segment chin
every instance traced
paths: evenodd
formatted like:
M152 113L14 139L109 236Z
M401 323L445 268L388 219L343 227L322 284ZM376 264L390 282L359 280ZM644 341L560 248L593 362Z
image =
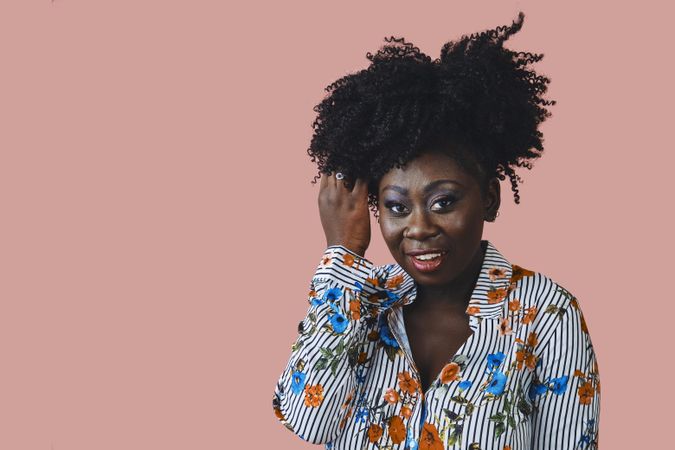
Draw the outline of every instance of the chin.
M416 275L411 275L418 285L427 286L439 286L446 285L454 279L440 274L428 275L414 274Z

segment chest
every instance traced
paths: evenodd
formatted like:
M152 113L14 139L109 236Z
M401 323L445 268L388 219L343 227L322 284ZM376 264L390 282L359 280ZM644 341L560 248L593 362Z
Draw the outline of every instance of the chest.
M426 391L440 373L443 368L452 358L471 335L472 331L469 325L469 317L464 313L454 313L450 312L429 314L423 314L408 312L404 310L403 314L405 329L413 360L419 372L423 390Z

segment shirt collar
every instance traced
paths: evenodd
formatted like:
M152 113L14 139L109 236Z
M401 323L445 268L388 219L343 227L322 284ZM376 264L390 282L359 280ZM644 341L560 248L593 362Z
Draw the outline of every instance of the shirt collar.
M497 318L502 316L505 299L513 287L512 282L513 269L511 264L497 249L490 241L485 240L487 245L479 276L473 289L466 313L471 316L486 318ZM390 279L397 277L396 287L389 288L390 292L395 293L400 300L399 304L406 305L411 303L416 299L417 291L417 285L413 278L397 264L389 266L388 274Z

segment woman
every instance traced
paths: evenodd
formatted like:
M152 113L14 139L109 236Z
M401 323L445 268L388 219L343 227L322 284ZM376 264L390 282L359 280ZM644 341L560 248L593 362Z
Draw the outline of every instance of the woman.
M310 285L308 315L299 323L299 335L275 391L273 403L278 419L303 439L335 449L576 449L597 448L600 387L596 358L579 303L569 291L541 273L520 267L506 259L491 242L482 239L484 221L495 221L500 203L500 181L509 176L515 200L519 204L517 167L529 168L543 150L542 135L536 128L551 113L544 107L556 103L541 99L549 81L527 67L544 55L509 51L501 44L522 27L523 13L512 24L447 43L434 61L402 39L393 39L375 55L368 54L370 68L338 80L326 89L331 94L316 107L318 115L309 152L321 175L319 210L328 245ZM369 207L374 212L385 241L396 263L376 267L364 256L370 241Z

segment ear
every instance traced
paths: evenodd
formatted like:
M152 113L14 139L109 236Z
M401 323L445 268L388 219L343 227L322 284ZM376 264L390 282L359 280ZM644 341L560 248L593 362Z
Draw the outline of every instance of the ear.
M493 222L496 218L500 205L501 198L500 187L500 181L498 177L493 177L488 181L484 196L484 215L486 221Z

